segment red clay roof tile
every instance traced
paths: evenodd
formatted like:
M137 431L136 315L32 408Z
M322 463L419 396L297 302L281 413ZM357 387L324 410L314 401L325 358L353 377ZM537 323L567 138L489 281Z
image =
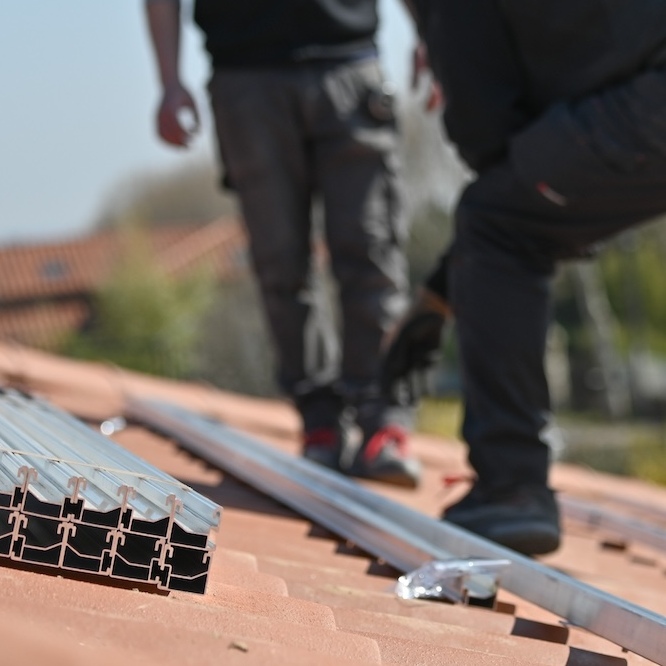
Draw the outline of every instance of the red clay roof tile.
M212 664L276 665L391 664L402 666L437 664L513 666L541 664L569 666L639 665L649 662L589 632L565 625L560 618L500 589L500 611L441 603L399 600L392 591L398 573L243 483L181 451L174 443L135 424L115 436L117 441L225 506L206 596L172 592L167 596L0 567L0 638L3 642L3 665L20 663L55 664L103 663L105 657L146 665ZM28 349L0 345L0 380L18 383L94 423L121 412L125 394L165 398L202 413L212 414L286 451L298 454L298 431L295 413L283 402L237 396L196 384L162 380L95 364L75 362ZM629 540L624 550L602 548L603 535L588 525L566 519L563 549L542 560L624 598L636 600L661 613L666 612L666 581L663 554ZM616 478L573 466L556 464L552 475L555 486L573 497L600 498L620 512L623 498L634 503L633 513L640 512L635 503L666 507L666 489L634 480ZM366 484L370 488L436 517L449 497L441 492L442 471L465 472L464 450L459 443L416 435L413 446L426 465L426 482L417 492Z

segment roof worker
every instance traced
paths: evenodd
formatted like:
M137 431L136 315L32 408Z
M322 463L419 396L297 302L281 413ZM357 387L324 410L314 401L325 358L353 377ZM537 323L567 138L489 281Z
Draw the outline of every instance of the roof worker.
M416 369L427 365L444 323L454 317L463 381L464 416L462 431L476 479L468 495L445 511L442 519L530 556L551 552L560 546L560 529L557 502L549 483L550 456L545 434L550 412L544 357L551 302L551 283L558 261L592 257L601 241L666 212L666 1L662 0L476 0L412 0L417 20L445 98L444 124L453 143L476 176L464 190L456 206L454 238L400 326L391 335L385 362L385 385L391 393Z
M194 19L202 31L213 68L208 88L226 184L237 192L249 237L251 257L276 352L278 383L297 408L303 423L303 455L316 463L353 475L414 488L420 480L420 464L407 448L407 436L413 422L413 408L387 402L380 388L381 340L408 306L406 259L403 246L408 231L402 210L397 153L397 131L392 91L380 68L376 43L378 20L376 0L249 0L234 2L195 0ZM198 108L179 75L180 6L178 0L145 0L149 30L163 92L157 119L160 138L176 146L186 146L193 135L182 112L198 123ZM337 289L341 335L322 313L324 306L312 272L313 205L321 203L325 241ZM354 450L351 432L360 434Z

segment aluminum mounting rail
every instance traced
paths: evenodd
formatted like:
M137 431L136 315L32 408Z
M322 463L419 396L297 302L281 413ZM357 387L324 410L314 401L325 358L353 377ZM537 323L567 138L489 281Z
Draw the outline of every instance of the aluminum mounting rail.
M184 484L143 460L80 421L46 402L11 389L0 389L0 557L18 562L154 585L162 589L204 593L214 545L213 533L219 525L221 510L219 506Z
M666 531L655 526L635 518L619 515L615 512L604 509L592 503L568 497L560 497L559 500L564 516L586 523L591 527L606 530L627 539L651 546L662 552L666 550Z
M528 558L453 526L429 517L378 495L355 481L298 457L288 455L217 421L165 402L133 399L127 405L126 417L177 440L183 448L249 484L405 573L433 560L485 557L510 560L511 564L502 574L501 587L565 619L571 624L588 630L626 649L662 665L666 665L664 649L666 618L579 581Z

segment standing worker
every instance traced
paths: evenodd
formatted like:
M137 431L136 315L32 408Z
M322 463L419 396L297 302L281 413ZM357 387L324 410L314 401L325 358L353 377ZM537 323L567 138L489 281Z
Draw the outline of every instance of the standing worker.
M455 213L455 238L422 290L421 297L392 336L385 363L385 382L390 394L416 369L426 366L446 320L455 317L463 380L464 416L462 431L477 478L469 494L445 511L443 519L528 555L548 553L560 545L558 504L549 484L549 448L545 435L550 415L549 392L543 366L550 312L552 280L558 261L592 257L599 242L666 212L666 0L643 0L413 0L419 27L428 46L431 65L443 88L446 105L444 120L449 136L476 176L461 196Z
M382 75L375 42L378 20L376 0L195 0L194 19L203 32L214 71L208 85L225 179L238 194L249 236L251 256L277 354L279 385L295 404L303 422L303 456L348 474L413 487L419 482L419 463L406 449L413 410L387 401L380 390L380 342L407 305L407 272L403 244L407 236L398 183L397 136L392 95ZM176 146L186 146L192 135L180 114L186 110L198 122L197 106L179 76L180 0L145 0L151 41L156 57L163 94L157 118L160 138ZM323 203L325 240L339 296L341 320L341 360L321 353L335 334L313 320L318 304L312 285L312 209L315 198ZM361 434L360 447L350 455L351 416Z

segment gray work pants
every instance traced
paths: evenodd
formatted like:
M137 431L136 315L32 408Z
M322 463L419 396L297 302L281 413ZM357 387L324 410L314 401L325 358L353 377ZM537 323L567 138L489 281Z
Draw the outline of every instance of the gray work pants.
M558 260L589 255L598 242L666 211L666 77L662 71L648 71L621 85L574 103L557 105L512 140L509 158L480 175L463 193L456 214L456 235L448 261L449 295L455 309L462 367L465 404L463 435L469 446L469 457L482 485L492 488L547 482L549 453L543 434L549 415L549 395L543 364L550 309L551 278Z
M343 63L310 63L278 68L221 70L214 73L209 88L222 161L231 184L238 193L250 240L251 255L277 352L279 383L288 394L299 396L340 381L351 390L362 392L378 385L380 339L406 308L407 276L403 245L406 233L398 184L396 127L393 117L369 113L368 97L382 89L383 80L376 58ZM335 333L328 322L315 321L318 301L312 290L312 206L315 196L323 205L324 237L338 291L341 319L340 359L326 352Z

